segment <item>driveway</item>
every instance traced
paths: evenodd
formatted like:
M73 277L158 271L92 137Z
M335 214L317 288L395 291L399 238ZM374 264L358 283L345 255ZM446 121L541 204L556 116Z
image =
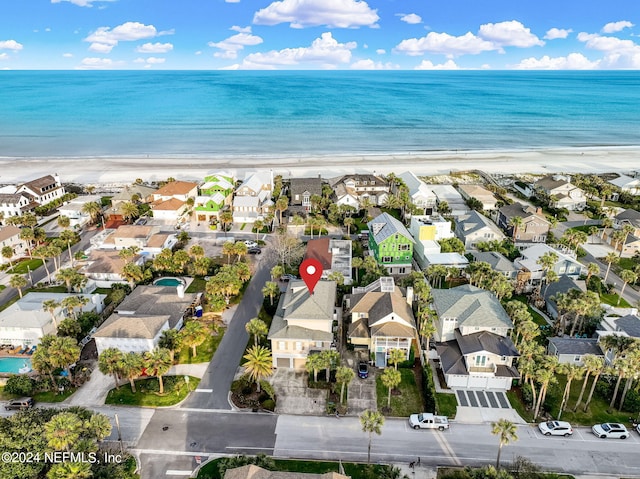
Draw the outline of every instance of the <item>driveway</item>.
M507 397L504 391L499 391L464 389L456 389L455 393L458 404L456 414L455 421L459 423L480 423L496 421L503 418L518 424L527 424L511 406Z
M368 378L364 379L359 378L357 374L357 367L359 360L368 360L368 351L345 351L343 355L346 365L354 369L356 376L348 387L347 397L348 411L348 415L358 415L367 410L377 410L376 379L376 368L369 366L369 374Z
M91 374L90 380L86 382L71 396L62 403L69 406L96 407L104 405L107 394L114 386L114 380L112 376L102 374L96 365ZM129 387L128 382L124 386Z
M308 373L305 371L298 371L290 369L278 368L270 379L276 393L277 399L276 413L281 414L304 415L324 415L327 397L327 390L323 389L312 389L307 387L307 379Z

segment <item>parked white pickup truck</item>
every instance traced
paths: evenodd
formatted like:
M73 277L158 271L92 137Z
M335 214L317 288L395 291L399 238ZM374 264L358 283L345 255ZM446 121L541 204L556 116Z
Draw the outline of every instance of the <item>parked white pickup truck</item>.
M412 414L409 418L409 425L414 429L437 429L441 431L449 429L449 425L448 420L446 416L437 416L431 413L421 413L419 414Z

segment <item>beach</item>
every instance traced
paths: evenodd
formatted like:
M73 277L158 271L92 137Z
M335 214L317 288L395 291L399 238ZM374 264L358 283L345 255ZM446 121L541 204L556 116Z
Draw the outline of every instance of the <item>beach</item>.
M591 147L587 148L565 148L521 150L461 151L444 151L355 155L264 156L210 157L95 157L73 158L0 158L0 184L20 182L56 172L65 183L95 184L126 184L140 178L146 181L157 181L172 177L185 180L201 180L208 174L224 170L241 178L246 171L271 170L285 178L321 175L325 178L351 173L375 172L376 174L401 173L408 170L422 176L441 174L457 171L481 170L491 174L548 173L579 173L628 172L640 169L640 147Z

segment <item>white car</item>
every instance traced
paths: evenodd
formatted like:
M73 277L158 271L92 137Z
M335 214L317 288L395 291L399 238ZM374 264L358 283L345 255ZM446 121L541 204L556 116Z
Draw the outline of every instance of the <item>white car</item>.
M573 434L573 430L571 424L567 422L563 421L547 421L539 424L538 427L541 433L546 436L550 436L554 435L567 437Z
M248 248L253 248L258 247L258 244L256 242L249 240L245 240L244 243L247 247Z
M614 438L625 439L629 436L629 432L623 424L615 423L604 423L602 424L597 424L592 427L593 434L600 438Z

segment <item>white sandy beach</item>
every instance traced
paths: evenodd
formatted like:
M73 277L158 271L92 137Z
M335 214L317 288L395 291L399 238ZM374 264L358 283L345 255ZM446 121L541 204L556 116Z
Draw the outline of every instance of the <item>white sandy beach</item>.
M640 169L640 147L565 148L532 150L476 151L449 151L391 154L311 156L198 158L194 157L166 158L133 157L53 158L0 158L0 183L11 183L35 178L47 174L58 173L63 181L90 184L122 184L131 182L138 178L146 180L163 180L170 176L186 180L201 180L207 174L222 170L234 173L241 177L245 171L270 169L286 178L321 175L326 178L354 172L399 173L409 170L419 175L431 175L475 169L497 174L560 172L577 173L627 172Z

